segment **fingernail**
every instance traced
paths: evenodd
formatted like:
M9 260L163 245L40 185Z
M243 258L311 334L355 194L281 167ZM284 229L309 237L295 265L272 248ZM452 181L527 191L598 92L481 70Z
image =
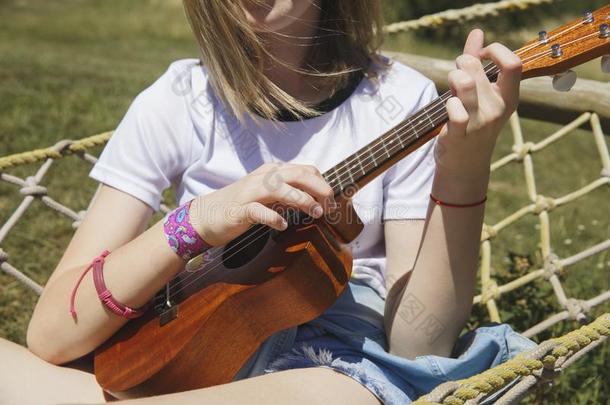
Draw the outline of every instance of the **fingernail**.
M281 227L282 230L286 230L288 226L288 224L286 220L282 220Z
M320 205L316 205L313 210L312 212L314 217L317 218L321 217L323 213L323 209Z

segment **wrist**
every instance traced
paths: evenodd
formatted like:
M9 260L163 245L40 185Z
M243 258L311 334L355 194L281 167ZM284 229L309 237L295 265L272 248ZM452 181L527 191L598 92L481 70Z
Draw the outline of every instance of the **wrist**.
M186 261L188 261L211 247L209 243L205 241L194 225L191 216L191 212L195 213L199 208L193 203L198 200L195 199L181 205L167 214L164 220L163 225L164 232L170 247L176 254Z
M203 215L202 216L204 203L203 196L199 196L191 200L189 207L189 221L192 226L195 230L201 237L205 239L204 235L205 233L205 224L202 219Z
M438 172L446 176L468 179L478 177L488 174L491 164L494 144L481 144L468 148L458 148L459 145L446 145L439 141L436 146L434 152L436 168ZM478 137L483 136L479 134Z
M455 204L466 205L482 201L487 195L490 174L489 165L476 171L463 172L455 170L448 170L440 166L437 166L431 193L437 199Z

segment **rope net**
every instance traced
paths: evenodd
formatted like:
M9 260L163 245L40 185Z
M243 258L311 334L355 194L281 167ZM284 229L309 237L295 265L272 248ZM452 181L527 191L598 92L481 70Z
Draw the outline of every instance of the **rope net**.
M435 28L449 24L459 24L481 18L497 16L503 12L519 10L524 10L534 6L553 3L556 0L505 0L492 3L475 4L471 6L460 9L450 9L437 13L424 16L414 20L398 22L387 25L384 30L387 34L394 34L428 28Z
M485 306L491 321L502 322L497 304L503 295L537 281L550 283L556 300L563 310L522 332L526 337L532 337L562 321L573 320L585 323L590 310L610 299L610 289L596 296L583 299L568 296L558 275L575 264L610 249L609 238L568 257L560 258L555 254L551 244L550 212L558 207L574 203L594 191L610 185L610 156L598 115L586 113L537 143L525 142L519 117L515 112L510 121L513 143L512 152L494 162L491 167L492 173L512 164L522 164L525 188L530 202L495 224L484 224L481 239L481 252L480 271L481 293L474 298L475 304ZM610 314L604 314L592 322L559 338L551 339L499 366L467 379L444 383L416 403L451 404L477 403L504 388L501 395L494 399L498 404L515 403L535 384L551 379L566 367L608 339L610 335ZM78 227L86 212L73 209L51 197L47 188L41 184L55 162L69 155L75 155L88 165L93 165L98 159L87 150L105 144L111 136L111 131L74 141L62 140L51 147L0 157L0 181L15 187L24 199L0 227L0 269L36 294L40 294L44 287L11 264L9 255L2 247L2 243L23 217L34 201L38 200L52 211L71 220L73 230ZM589 126L601 163L601 170L598 178L586 185L559 197L548 197L537 192L533 158L535 154L585 126ZM544 266L499 286L492 272L492 248L494 239L504 230L526 217L534 215L539 219L539 244L544 261ZM504 11L520 9L552 2L554 0L506 0L495 3L478 4L459 10L449 10L410 21L388 25L385 30L390 34L451 23L459 23L487 16L494 16ZM43 162L33 174L24 178L9 174L6 170L37 163ZM171 209L162 201L160 212L165 213ZM25 250L17 254L26 255Z
M495 224L485 224L481 236L481 263L480 268L481 294L475 297L474 304L485 305L490 319L497 322L502 322L498 309L498 302L504 294L539 280L550 283L557 301L563 310L523 332L525 336L531 337L562 321L569 319L585 322L592 308L610 299L610 290L588 299L579 299L567 296L559 277L559 272L594 255L610 249L610 239L604 240L572 256L561 258L554 254L551 244L550 212L557 207L572 203L594 191L610 184L610 155L597 114L586 113L537 143L525 142L519 118L515 112L510 121L510 127L513 138L512 152L494 162L491 167L492 173L510 164L523 165L524 181L530 203ZM461 382L453 382L442 385L426 397L426 401L441 401L447 404L459 404L478 398L518 380L507 394L514 400L519 398L538 381L547 379L602 342L610 335L610 314L604 314L592 323L563 337L546 341L533 350L493 369ZM33 202L37 199L54 212L71 220L75 230L87 211L72 209L50 196L47 187L40 185L54 163L65 156L76 155L88 165L92 165L98 160L86 149L105 144L111 135L111 131L76 141L63 140L51 147L12 155L0 158L0 181L15 186L23 197L21 202L0 228L0 269L38 295L44 288L10 263L9 254L2 249L2 244L11 230L15 228ZM536 190L533 155L587 124L592 128L592 137L598 151L602 169L599 177L583 187L556 198L541 195ZM505 229L528 215L538 216L540 245L544 260L544 266L502 285L498 285L492 274L492 247L494 238ZM43 161L33 175L23 178L7 173L7 169ZM160 209L165 214L170 208L163 202ZM28 253L20 250L21 256Z

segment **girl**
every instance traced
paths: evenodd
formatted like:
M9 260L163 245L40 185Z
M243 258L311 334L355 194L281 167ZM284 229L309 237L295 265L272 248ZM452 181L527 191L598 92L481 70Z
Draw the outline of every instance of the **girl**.
M2 341L1 354L14 368L1 377L0 403L103 402L102 392L90 373L59 366L88 354L128 321L127 307L136 311L184 267L186 259L210 246L222 246L258 222L282 232L288 225L272 207L275 203L297 208L317 218L332 211L333 192L320 174L438 97L431 81L404 65L389 61L378 54L381 38L380 0L184 0L186 12L201 50L201 60L175 61L164 75L137 97L89 175L102 183L83 221L53 273L31 319L26 341L31 352ZM319 318L269 337L231 384L135 401L139 403L313 403L396 404L408 402L446 380L466 377L499 363L530 344L505 326L482 328L455 343L470 314L492 151L499 131L517 105L521 60L501 44L485 45L481 30L472 31L449 79L454 95L446 104L450 120L443 133L356 193L353 205L366 226L353 244L353 278L339 300ZM190 236L198 245L194 252L172 240L174 230L162 220L145 229L153 212L159 209L161 192L173 184L182 207L167 217L170 222L180 210L188 209ZM104 250L110 250L102 269L116 308L100 301L91 274L84 276L74 303L75 318L68 312L68 299L82 271ZM488 82L480 59L490 59L503 69L496 84Z

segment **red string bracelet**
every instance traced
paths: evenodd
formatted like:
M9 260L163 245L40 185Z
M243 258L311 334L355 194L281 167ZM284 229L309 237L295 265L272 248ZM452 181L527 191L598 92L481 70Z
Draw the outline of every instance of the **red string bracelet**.
M75 299L77 290L84 277L90 269L93 269L93 276L94 284L100 300L109 310L115 314L129 319L133 319L142 316L144 313L146 308L136 309L131 308L122 304L116 300L106 286L104 281L103 272L103 267L106 256L108 256L110 252L108 250L104 250L99 256L95 258L91 264L85 269L79 278L71 294L70 301L70 313L76 320Z
M480 201L474 203L466 204L457 204L445 202L435 197L431 194L430 193L430 197L432 201L436 204L440 206L452 207L457 208L466 208L478 206L486 202L487 198L487 196L486 196Z

